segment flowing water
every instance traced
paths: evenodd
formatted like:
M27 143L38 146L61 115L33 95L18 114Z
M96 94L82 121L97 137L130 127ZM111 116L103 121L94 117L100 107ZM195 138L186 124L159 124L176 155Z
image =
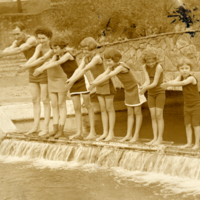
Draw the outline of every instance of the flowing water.
M24 141L13 139L4 139L0 145L0 199L5 200L55 200L100 200L104 199L109 200L158 200L162 199L171 200L175 199L179 200L186 199L200 199L200 159L197 157L192 157L173 155L168 155L155 152L148 152L118 149L119 148L97 147L54 143L54 144L39 142ZM126 113L117 113L121 116L120 123L116 123L116 133L118 136L123 135L126 131ZM73 117L66 127L73 130ZM144 122L148 131L150 122L144 118ZM87 123L85 120L86 125L84 130L88 130ZM182 120L179 125L182 129ZM17 124L18 128L23 125ZM170 123L174 123L172 118ZM98 123L96 127L101 127ZM174 141L179 140L174 137ZM142 134L145 132L143 127Z

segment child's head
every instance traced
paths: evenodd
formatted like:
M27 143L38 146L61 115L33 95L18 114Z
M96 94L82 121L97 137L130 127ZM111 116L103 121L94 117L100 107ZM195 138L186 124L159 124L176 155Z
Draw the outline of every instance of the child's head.
M181 74L181 75L185 76L188 76L189 75L191 70L192 70L193 67L191 62L188 58L184 57L181 57L183 58L179 59L177 66L177 68Z
M88 37L84 39L83 39L80 44L80 47L83 49L91 51L97 48L99 45L92 37Z
M121 51L116 50L118 49L111 48L109 49L107 49L104 53L104 55L105 61L108 67L113 67L115 65L121 60L122 56L120 52Z
M39 43L44 44L49 44L49 43L51 39L53 34L51 30L49 28L45 27L39 27L35 30L35 34L39 42Z
M142 63L147 65L147 66L152 68L153 67L157 65L158 61L157 53L157 49L153 47L150 47L146 48L143 52L141 57L141 61Z
M54 53L59 55L60 54L66 50L64 49L68 46L68 42L62 37L58 36L54 36L51 40L50 45L54 52Z

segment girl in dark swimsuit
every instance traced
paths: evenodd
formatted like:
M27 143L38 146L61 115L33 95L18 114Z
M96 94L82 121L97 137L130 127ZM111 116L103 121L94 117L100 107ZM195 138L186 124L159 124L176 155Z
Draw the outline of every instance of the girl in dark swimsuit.
M85 80L84 76L81 77L75 82L73 86L70 90L70 94L74 105L76 121L77 123L77 132L76 134L71 136L70 139L82 139L82 123L81 104L81 93L83 98L84 102L89 114L90 127L90 131L89 135L96 135L94 125L94 113L90 98L90 95L86 88ZM64 39L63 39L59 37L54 37L51 41L51 45L55 55L57 56L57 60L44 65L39 68L36 69L34 75L38 75L42 73L44 70L60 65L67 76L69 79L78 67L78 65L74 56L66 50L67 44Z

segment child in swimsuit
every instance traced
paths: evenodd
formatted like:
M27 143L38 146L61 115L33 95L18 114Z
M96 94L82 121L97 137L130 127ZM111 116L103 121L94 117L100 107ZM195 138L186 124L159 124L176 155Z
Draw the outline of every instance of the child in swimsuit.
M105 139L104 141L108 141L112 140L114 136L115 116L115 111L113 103L114 99L115 89L114 87L111 79L109 79L104 82L96 87L96 92L99 102L101 110L101 114L103 127L103 133L98 139L97 137L97 141ZM89 37L81 41L80 45L86 55L82 60L81 64L77 70L69 80L68 78L68 87L71 87L74 83L77 80L87 72L90 71L94 79L103 77L107 73L109 69L106 70L104 64L102 56L99 54L94 52L98 45L96 41L93 38ZM91 137L87 139L94 139L95 135L91 136Z
M154 137L153 140L146 144L152 145L156 145L161 144L163 140L164 122L163 116L163 112L165 101L165 91L162 87L161 89L161 85L163 82L163 70L162 66L158 63L157 52L158 51L154 48L148 48L144 50L144 51L141 59L144 64L143 66L143 70L145 78L145 82L140 88L140 94L144 94L147 90L148 92L148 105L150 110L152 122L153 132Z
M162 84L161 86L165 89L170 86L182 86L183 91L184 103L184 119L186 131L187 140L187 144L181 147L184 148L192 147L192 127L193 127L195 135L195 144L192 149L194 149L194 150L199 148L200 132L200 97L198 87L198 83L197 79L193 76L191 75L192 65L189 59L185 58L182 58L179 62L177 67L180 73L180 75L174 80Z
M131 72L129 66L124 63L120 61L122 57L121 53L117 50L112 48L105 51L104 54L105 61L108 68L108 69L104 75L99 78L95 79L91 84L90 88L88 89L94 89L92 88L96 87L106 81L115 76L117 76L124 86L125 98L125 103L127 107L128 111L127 134L121 141L122 142L129 140L130 140L131 144L137 141L139 137L139 132L141 127L142 121L142 117L141 106L146 100L145 96L139 94L138 82L137 80ZM134 137L132 137L132 133L134 122L134 113L136 117L136 123Z
M71 98L73 102L75 111L75 115L77 124L77 133L71 136L70 139L82 139L82 124L81 103L81 96L79 95L82 95L84 102L89 114L90 127L90 131L89 135L95 135L94 118L94 113L93 108L91 103L89 91L86 88L85 80L84 75L77 80L71 88L70 91ZM51 61L37 69L36 69L34 74L37 75L41 73L45 70L60 65L64 72L67 76L67 79L71 77L78 67L75 56L74 56L65 49L68 45L66 41L62 38L58 36L52 39L51 44L53 50L55 55L56 59Z

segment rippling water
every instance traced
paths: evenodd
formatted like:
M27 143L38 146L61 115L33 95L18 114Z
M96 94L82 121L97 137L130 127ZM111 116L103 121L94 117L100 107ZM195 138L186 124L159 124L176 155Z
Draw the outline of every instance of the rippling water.
M0 165L0 200L35 200L39 199L44 200L52 200L56 199L61 200L103 200L151 200L149 199L157 200L164 199L169 200L178 199L176 200L187 199L200 199L200 188L199 181L188 180L159 174L135 172L126 171L119 168L100 168L96 165L91 164L83 166L77 163L48 161L46 160L24 160L24 158L16 158L10 157L6 158L1 158ZM188 187L193 185L197 187Z

